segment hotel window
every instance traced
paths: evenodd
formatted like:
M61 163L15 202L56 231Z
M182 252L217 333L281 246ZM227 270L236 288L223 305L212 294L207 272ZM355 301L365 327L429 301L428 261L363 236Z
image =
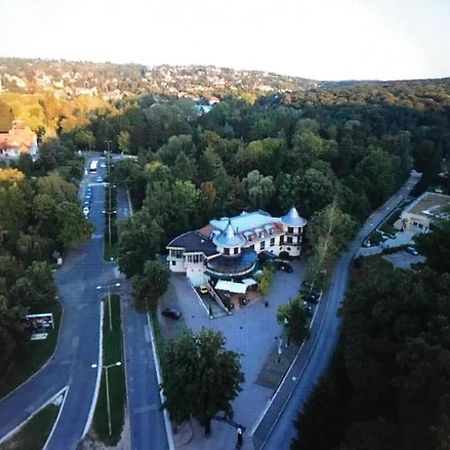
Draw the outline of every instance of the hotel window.
M255 250L255 245L254 244L250 246L249 249L251 250Z
M284 244L285 240L285 236L283 235L281 235L280 238L280 245Z
M183 256L183 251L181 250L170 250L170 253L172 257L178 258L182 258Z
M238 254L239 249L238 248L234 248L233 250L233 254L235 255Z
M262 241L260 244L260 250L263 250L265 247L265 241Z
M275 238L271 238L270 241L270 246L274 246L275 244Z
M228 248L224 248L224 254L226 255L230 255L230 249Z
M293 241L292 237L287 237L287 242L288 244L292 244L293 242Z
M294 228L292 227L288 227L288 233L292 233L290 234L294 233Z

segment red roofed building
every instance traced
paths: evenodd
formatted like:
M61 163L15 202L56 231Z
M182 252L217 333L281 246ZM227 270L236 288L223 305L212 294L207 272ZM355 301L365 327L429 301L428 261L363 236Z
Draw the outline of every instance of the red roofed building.
M7 132L0 132L0 158L11 159L18 159L21 154L29 154L33 159L37 154L38 150L37 139L37 135L30 128L26 126L25 122L18 120L12 122L11 129Z

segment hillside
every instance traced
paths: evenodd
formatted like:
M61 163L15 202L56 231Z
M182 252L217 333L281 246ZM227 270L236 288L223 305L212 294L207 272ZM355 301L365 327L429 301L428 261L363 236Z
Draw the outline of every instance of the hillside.
M164 65L151 68L143 65L82 62L55 60L0 58L0 90L12 92L33 93L44 91L53 91L57 97L70 97L82 95L101 96L106 100L117 99L130 94L159 93L182 97L196 98L205 95L246 92L260 95L276 92L302 91L320 86L319 82L302 78L287 76L259 71L236 70L211 66L172 66Z

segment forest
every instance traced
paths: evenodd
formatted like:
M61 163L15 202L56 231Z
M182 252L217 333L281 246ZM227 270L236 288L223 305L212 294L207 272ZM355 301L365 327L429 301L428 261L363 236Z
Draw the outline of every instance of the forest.
M55 250L61 255L67 248L77 246L91 235L93 227L84 217L81 211L78 196L77 178L70 175L71 171L81 176L80 166L84 161L76 160L70 151L49 153L46 161L46 144L43 144L41 159L34 163L28 155L21 158L15 167L0 167L0 308L1 312L0 325L0 339L2 343L2 350L0 354L0 383L4 378L8 371L21 356L29 336L25 328L24 318L26 314L40 312L56 302L55 297L57 293L52 274L52 269L56 262L52 255Z
M375 256L358 262L353 269L352 282L341 311L341 337L331 365L312 393L296 423L298 433L291 450L443 450L448 448L450 425L450 399L449 394L450 356L450 220L437 224L433 232L417 239L417 248L427 259L426 264L417 265L411 270L394 269L389 263Z
M9 213L0 217L2 242L1 255L9 264L2 264L0 295L7 311L17 316L20 305L14 295L18 273L22 279L36 262L48 259L50 249L71 246L90 233L87 226L71 228L81 217L75 214L74 183L81 174L75 151L90 149L103 152L109 140L113 151L137 156L114 165L113 183L128 187L136 214L120 224L119 267L128 277L139 276L173 236L203 225L215 217L231 216L244 210L263 209L274 215L285 213L293 204L311 224L306 243L315 273L325 273L359 224L406 180L413 167L423 174L415 194L438 187L448 193L448 160L450 145L450 80L426 80L412 82L370 83L271 95L252 100L244 95L224 95L208 114L200 114L192 100L149 94L108 102L97 99L56 99L50 95L9 93L0 95L0 106L11 118L35 118L33 125L40 139L40 160L32 165L23 157L17 165L23 179L1 181L0 209ZM446 429L445 373L448 349L438 341L446 339L448 287L447 272L430 266L409 273L367 263L355 271L355 280L342 312L342 339L331 368L312 397L298 424L300 433L296 449L440 448L432 445ZM324 223L334 225L327 255L320 254L316 243L323 239ZM373 445L360 439L365 435L373 436ZM1 332L15 333L4 325ZM416 403L424 408L411 408Z

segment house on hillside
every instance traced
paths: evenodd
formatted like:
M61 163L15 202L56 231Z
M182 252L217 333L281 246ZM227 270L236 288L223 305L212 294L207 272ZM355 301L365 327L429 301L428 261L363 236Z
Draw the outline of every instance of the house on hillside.
M237 216L230 218L226 217L216 220L211 220L209 224L198 230L189 231L173 239L167 246L169 253L167 259L171 271L185 273L195 287L205 283L209 277L213 277L224 280L242 280L255 270L257 258L257 254L264 251L278 256L281 252L294 257L300 255L304 228L307 222L304 218L299 215L297 210L294 206L288 213L281 217L273 217L265 211L243 212Z
M450 208L450 196L432 192L425 192L403 210L399 219L395 222L394 227L403 231L410 231L416 233L425 233L429 231L433 221L441 217L448 215L446 209Z
M11 129L7 132L0 132L0 158L14 160L19 158L21 154L29 154L33 159L36 158L38 152L37 135L22 121L16 120L12 122Z

